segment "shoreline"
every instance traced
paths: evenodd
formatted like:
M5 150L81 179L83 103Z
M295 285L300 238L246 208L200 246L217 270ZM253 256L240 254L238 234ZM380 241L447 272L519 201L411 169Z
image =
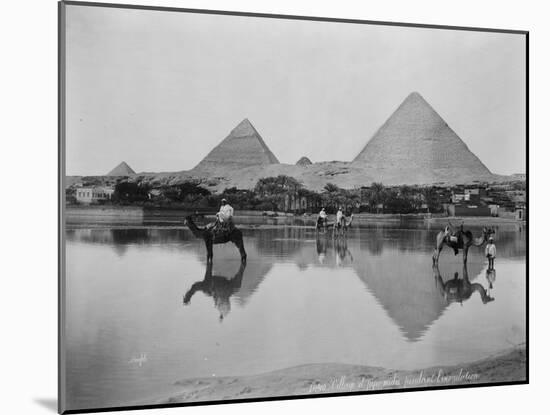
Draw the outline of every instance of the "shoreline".
M307 364L255 375L193 378L180 380L173 384L181 390L177 393L158 399L157 404L178 403L273 397L316 395L339 393L360 392L417 388L435 388L443 386L499 383L506 382L526 382L526 347L524 343L483 359L469 363L412 370L395 370L378 367L332 363Z
M88 224L93 225L97 224L108 225L110 221L114 221L118 225L125 224L147 226L146 220L166 222L168 226L183 226L183 217L189 212L181 209L154 209L135 206L67 206L65 212L67 225L83 225ZM398 223L405 221L424 223L428 225L444 226L449 222L456 224L463 222L466 226L484 225L515 224L527 225L527 222L510 218L483 216L436 216L424 213L408 214L393 214L353 213L355 227L375 222ZM311 221L311 225L300 225L300 227L314 227L316 214L309 214L303 215L281 212L277 212L277 216L273 216L263 211L239 211L236 216L237 223L248 218L264 218L273 221L301 220L306 221ZM205 217L213 218L215 214L208 212L204 212Z

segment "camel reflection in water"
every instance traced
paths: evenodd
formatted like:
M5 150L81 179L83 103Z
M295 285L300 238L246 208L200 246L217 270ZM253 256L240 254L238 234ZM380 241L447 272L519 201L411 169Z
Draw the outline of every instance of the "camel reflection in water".
M319 266L330 268L343 267L353 269L356 275L382 306L384 310L402 331L409 341L415 341L422 338L428 327L441 316L450 304L456 302L462 303L470 298L475 291L479 291L481 300L485 304L493 300L490 283L488 289L477 282L470 281L467 269L454 277L448 270L443 277L436 265L431 276L428 249L425 257L419 257L416 251L401 251L399 246L392 245L387 241L383 251L372 252L369 247L361 246L359 240L351 238L334 238L330 235L316 235L314 247L302 241L307 239L307 235L301 233L295 234L296 229L286 229L283 238L276 238L281 232L264 232L255 239L249 238L249 247L252 258L261 258L261 261L250 263L246 279L243 275L246 264L240 267L235 275L231 278L231 273L222 271L220 275L212 275L212 265L207 264L204 279L193 284L184 297L184 304L189 304L193 295L199 290L211 297L222 321L231 312L231 301L243 305L247 304L244 300L256 292L267 274L280 256L286 256L294 259L295 264L305 264L304 268ZM487 282L494 281L494 274L486 275ZM258 263L267 269L258 270ZM360 255L354 258L355 251L359 251ZM471 270L478 276L478 269ZM253 288L246 288L247 281ZM435 285L431 278L433 274L435 278Z
M344 237L337 238L326 235L319 235L318 233L316 240L316 245L319 262L323 265L327 262L327 253L329 248L333 248L335 252L335 262L337 266L342 266L348 257L352 263L353 261L353 256L351 252L348 247L347 239Z
M208 262L205 275L203 280L195 282L186 293L183 298L183 304L188 305L196 292L200 291L213 298L215 307L217 308L220 314L219 317L221 323L231 310L230 297L239 291L241 287L244 271L246 267L246 262L241 262L240 266L236 274L230 279L224 276L216 275L212 275L212 262Z
M455 302L462 303L470 298L474 292L479 292L482 303L486 304L494 300L494 297L491 297L488 289L485 289L483 285L479 283L473 283L470 281L466 263L463 267L463 277L459 279L459 273L455 271L454 278L444 282L439 270L438 265L434 263L433 270L436 286L442 296L447 302L449 304ZM490 280L489 274L497 275L488 270L486 275L489 281L489 289L492 288L492 284L494 280Z

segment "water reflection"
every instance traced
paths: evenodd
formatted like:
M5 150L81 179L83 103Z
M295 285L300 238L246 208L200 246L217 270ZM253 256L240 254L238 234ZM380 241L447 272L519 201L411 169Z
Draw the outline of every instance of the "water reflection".
M348 242L346 237L333 237L326 234L318 234L316 237L316 248L319 264L326 266L335 265L339 267L349 265L353 262L353 256L348 246Z
M247 265L242 264L233 246L215 246L214 264L207 264L203 241L196 238L185 228L79 229L67 230L67 335L69 394L75 407L97 406L97 395L107 404L123 404L153 392L164 393L166 386L176 379L217 375L253 374L315 362L335 362L397 368L415 369L479 360L525 339L525 232L502 225L497 233L499 281L496 285L496 272L487 272L482 249L470 252L467 271L462 270L462 261L448 252L442 255L438 268L433 270L431 257L438 228L418 225L399 228L389 225L352 228L346 238L332 238L331 234L315 236L315 230L295 226L264 228L242 225L248 256ZM127 360L146 352L149 361L141 367L129 366Z
M312 267L336 268L341 267L351 268L367 290L371 292L408 341L414 342L420 340L431 326L443 315L446 308L453 302L467 300L480 284L471 283L466 270L462 279L452 279L444 283L438 268L439 285L434 285L433 279L428 277L431 266L431 233L426 230L403 230L387 228L370 229L366 232L356 232L346 238L333 238L329 235L317 235L313 247L311 238L314 234L306 229L294 228L284 229L265 229L261 231L248 232L247 249L251 249L251 257L260 259L259 264L255 260L248 274L248 289L241 289L240 282L232 293L244 306L245 300L258 291L271 267L282 260L294 263L302 271ZM473 255L470 267L476 276L482 271L482 265L479 261L479 256ZM508 239L512 242L511 238L507 238L503 244L503 251L510 251L506 247ZM488 294L481 297L486 302L490 302ZM452 271L446 270L446 275L453 275ZM354 257L353 251L360 252L358 256ZM223 312L216 306L223 318ZM374 245L381 249L371 249ZM445 263L442 267L449 267ZM442 295L442 289L446 294Z
M433 272L437 287L441 295L449 304L455 302L462 304L465 301L469 300L474 292L479 292L482 303L486 304L496 299L490 296L487 289L480 283L472 283L469 277L467 267L465 264L463 268L462 277L461 279L458 272L454 272L454 278L450 279L445 282L440 273L439 268L437 265L433 265ZM490 273L489 269L486 273Z
M488 284L488 289L487 289L489 296L490 294L491 289L492 290L496 280L496 269L493 268L491 269L488 268L486 271L486 277Z
M228 297L232 296L242 306L258 291L266 276L275 264L282 262L292 262L302 271L315 267L337 268L344 267L353 269L365 288L374 295L382 307L409 341L416 341L422 338L429 327L440 318L447 306L453 302L464 302L476 290L480 291L482 301L489 302L493 298L485 288L476 283L471 283L466 270L461 278L445 263L455 258L447 252L442 257L443 275L438 269L432 271L437 283L434 287L433 279L425 277L430 273L431 263L430 255L438 228L415 227L396 228L385 225L352 230L346 238L334 238L330 235L317 235L309 228L291 227L260 229L244 229L245 242L251 258L259 259L249 263L248 277L243 281L239 271L225 285L226 276L235 272L229 269L212 276L212 267L206 267L205 277L195 288L203 287L205 294L212 296L222 319L229 312L231 305ZM80 229L67 232L67 240L111 246L120 257L131 245L159 245L166 249L172 248L194 252L200 262L204 263L204 247L184 229ZM525 234L514 228L501 226L497 239L499 253L504 257L521 257L525 251ZM469 266L476 277L482 271L481 253L476 250L469 261ZM224 258L234 259L234 251L227 256L221 256L215 266L223 266ZM494 282L496 274L485 276ZM444 275L451 276L445 283Z
M137 228L106 228L70 229L66 231L66 240L69 242L77 242L111 246L120 257L126 252L129 246L139 245L146 246L161 244L167 246L191 239L192 235L183 229L155 229L139 227Z
M215 307L219 312L219 317L220 323L228 315L231 309L230 297L240 290L244 271L246 267L246 262L241 262L239 269L231 279L224 276L212 274L213 262L207 262L206 272L203 280L195 282L186 293L183 298L183 304L188 306L195 292L200 291L206 295L213 298Z

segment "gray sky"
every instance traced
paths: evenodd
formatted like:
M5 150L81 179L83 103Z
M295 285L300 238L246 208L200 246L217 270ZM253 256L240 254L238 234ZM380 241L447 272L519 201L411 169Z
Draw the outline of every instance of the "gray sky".
M245 117L251 121L281 163L293 163L305 155L313 161L352 160L407 95L413 91L419 91L494 174L525 173L525 38L521 35L239 17L77 6L67 6L67 175L105 174L124 159L135 171L178 171L192 168Z

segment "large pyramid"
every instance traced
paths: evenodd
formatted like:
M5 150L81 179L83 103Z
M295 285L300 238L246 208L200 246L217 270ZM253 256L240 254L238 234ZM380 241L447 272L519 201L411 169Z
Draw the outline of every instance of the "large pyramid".
M492 178L492 174L482 162L470 151L466 145L419 93L412 92L375 134L353 161L354 164L379 171L381 178L390 177L395 181L402 180L407 183L428 183L451 181L464 183L476 180L487 180Z
M237 125L224 140L209 153L193 170L212 170L219 167L228 166L235 168L239 168L275 164L279 164L278 160L265 143L260 135L256 130L248 119L245 119Z
M125 162L123 161L107 174L107 176L128 176L136 174L134 170Z

